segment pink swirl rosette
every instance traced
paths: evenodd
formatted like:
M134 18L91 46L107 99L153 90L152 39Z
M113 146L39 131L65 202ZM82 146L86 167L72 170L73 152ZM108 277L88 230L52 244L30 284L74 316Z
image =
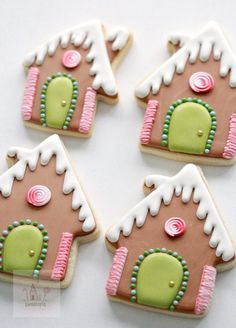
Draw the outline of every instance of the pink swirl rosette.
M212 76L209 73L205 72L196 72L190 77L189 82L191 88L194 92L199 93L204 93L208 92L213 89L214 85L214 80Z
M184 220L180 218L176 217L172 217L166 221L164 229L167 234L172 237L175 237L183 235L186 229L186 224Z
M39 207L45 205L50 201L51 197L51 192L46 186L40 185L36 185L34 186L33 186L28 190L26 198L28 203L37 207Z
M67 50L63 55L62 60L62 64L67 68L73 68L79 65L79 64L81 60L81 56L79 52L75 50Z

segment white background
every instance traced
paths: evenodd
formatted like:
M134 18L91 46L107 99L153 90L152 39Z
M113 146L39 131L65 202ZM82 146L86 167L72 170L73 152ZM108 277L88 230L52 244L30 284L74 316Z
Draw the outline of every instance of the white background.
M6 169L5 156L8 147L15 145L33 147L49 135L24 128L20 115L20 108L22 100L25 78L22 66L22 61L26 53L43 41L64 29L98 17L108 28L117 25L124 25L134 33L134 43L128 55L124 60L117 72L116 77L120 93L120 103L114 107L99 103L93 137L88 140L81 140L67 137L63 138L72 158L76 164L80 178L101 223L102 227L101 237L94 242L81 246L78 260L72 285L61 293L60 318L14 318L12 285L0 283L0 323L2 327L106 327L181 327L235 327L236 315L236 269L222 274L218 275L213 302L210 312L206 318L199 320L181 319L143 311L119 304L109 302L106 297L104 288L112 257L104 245L104 233L109 226L120 219L122 215L142 198L142 184L146 175L155 173L169 175L173 175L182 167L181 163L166 160L140 153L138 146L138 141L144 113L137 105L134 98L134 88L138 81L168 57L166 46L167 37L171 31L196 32L208 21L214 19L220 23L236 49L235 18L236 4L234 0L213 1L207 0L164 1L152 0L120 1L106 0L52 0L43 1L27 0L0 0L0 109L1 113L0 126L1 136L0 169L3 173ZM235 240L236 240L236 214L235 193L236 167L221 168L213 167L202 167L206 177Z

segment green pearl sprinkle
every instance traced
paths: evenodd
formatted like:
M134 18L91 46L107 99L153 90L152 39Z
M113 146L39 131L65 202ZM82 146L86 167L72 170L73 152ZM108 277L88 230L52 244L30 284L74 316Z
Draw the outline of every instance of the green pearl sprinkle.
M166 140L162 140L161 145L163 146L167 146L168 145L168 141Z
M24 225L25 221L24 223L24 220L20 220L20 225Z
M13 230L14 226L13 228L13 225L8 225L8 230L11 230L9 231Z

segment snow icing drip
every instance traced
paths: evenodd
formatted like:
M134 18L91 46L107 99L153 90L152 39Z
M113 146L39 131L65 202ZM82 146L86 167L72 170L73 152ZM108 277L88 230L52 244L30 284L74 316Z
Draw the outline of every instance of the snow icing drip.
M151 136L152 129L154 124L155 120L156 113L159 105L159 102L156 100L149 100L147 106L142 129L140 138L141 144L148 144L150 140Z
M121 247L117 249L113 259L112 266L110 270L109 276L107 281L106 288L107 295L113 296L116 295L119 284L123 270L127 256L129 250L125 247Z
M197 36L191 39L185 39L182 43L182 47L165 62L153 72L136 87L136 96L142 99L148 96L150 93L157 94L163 84L169 86L172 82L175 74L182 74L186 67L187 63L194 64L199 59L203 62L207 62L212 55L215 60L219 61L219 73L222 78L229 74L229 83L230 87L235 88L236 86L236 57L220 27L214 22L209 22ZM175 36L174 41L178 41L179 38ZM172 37L170 41L173 41Z
M96 105L96 91L90 87L88 87L86 92L85 97L81 119L79 125L79 132L84 133L89 133L90 130L92 125L93 120L93 116Z
M236 114L232 114L230 120L230 124L228 138L225 147L224 146L223 158L228 159L232 159L236 152Z
M196 301L195 308L195 314L199 315L202 314L208 310L212 297L214 289L216 277L216 269L213 267L205 265L203 269L202 277L201 279L200 286Z
M38 78L39 74L39 69L35 67L31 67L29 70L26 84L21 111L23 119L24 120L30 120L32 115L32 112L34 101L37 85Z
M32 171L35 171L38 163L44 166L48 164L52 157L56 156L56 165L55 169L57 174L60 175L64 174L63 191L64 195L72 194L72 202L71 206L73 210L78 210L78 220L82 222L82 230L85 232L93 231L96 225L94 217L80 185L77 177L68 158L63 145L59 137L56 134L49 137L36 147L31 150L23 148L13 147L8 151L8 157L15 157L18 161L0 177L0 191L3 197L9 197L12 192L13 183L15 179L19 181L24 179L25 174L27 167Z
M187 203L192 199L194 203L198 204L196 212L196 219L203 220L204 222L203 230L205 234L209 236L209 246L215 249L216 256L222 258L224 262L231 260L235 254L234 246L227 231L218 211L199 170L194 164L187 164L179 173L172 177L165 177L156 175L150 176L146 179L146 186L149 187L154 186L158 188L154 190L126 214L119 223L115 224L107 233L107 237L110 242L114 243L118 241L121 233L124 236L128 236L132 233L132 229L135 224L139 228L143 226L149 214L158 220L158 214L162 204L167 205L171 205L172 198L175 195L181 199L183 203Z

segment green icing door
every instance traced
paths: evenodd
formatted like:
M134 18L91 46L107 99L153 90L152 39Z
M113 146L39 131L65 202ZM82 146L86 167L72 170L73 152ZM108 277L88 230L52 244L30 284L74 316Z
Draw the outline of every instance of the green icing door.
M3 259L3 270L7 272L13 273L17 271L21 275L27 275L31 276L37 264L41 251L43 242L43 238L42 234L39 229L31 225L24 225L16 228L11 231L7 237L4 244Z
M181 263L175 258L167 254L159 253L154 253L145 258L140 267L138 275L137 284L137 299L138 303L163 309L168 309L175 298L181 285L182 280L183 276L183 269Z
M188 102L180 105L176 107L171 117L169 128L168 140L168 144L169 150L177 152L181 152L193 154L203 154L206 146L209 134L211 127L211 117L209 113L206 108L202 105L196 103Z
M55 78L49 83L46 94L45 101L46 123L48 127L59 129L62 129L68 113L70 106L73 94L73 85L72 80L64 76L60 76Z

